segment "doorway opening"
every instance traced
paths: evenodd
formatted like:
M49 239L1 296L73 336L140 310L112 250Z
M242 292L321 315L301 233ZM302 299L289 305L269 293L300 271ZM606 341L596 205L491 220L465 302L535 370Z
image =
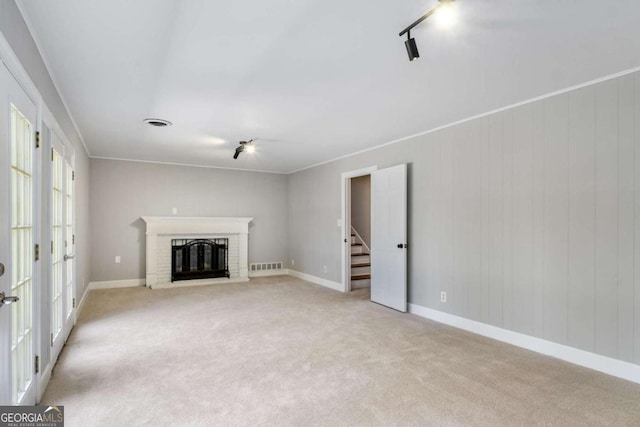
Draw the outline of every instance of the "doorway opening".
M342 262L342 281L345 292L361 289L370 288L371 282L371 173L377 170L377 166L342 173L342 217L343 239Z
M371 175L364 175L362 176L350 178L350 242L351 246L350 255L350 259L351 265L349 277L351 291L366 288L370 288L371 282L371 230Z

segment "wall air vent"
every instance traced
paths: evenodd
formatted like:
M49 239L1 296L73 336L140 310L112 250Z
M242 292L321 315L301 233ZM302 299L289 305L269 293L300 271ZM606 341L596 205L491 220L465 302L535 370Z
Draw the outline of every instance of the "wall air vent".
M283 269L283 263L281 262L268 262L266 263L251 263L250 266L250 272L266 271L281 270Z
M144 119L144 124L145 123L151 126L158 127L167 127L172 125L173 124L169 121L161 119L153 118L146 118L148 119Z

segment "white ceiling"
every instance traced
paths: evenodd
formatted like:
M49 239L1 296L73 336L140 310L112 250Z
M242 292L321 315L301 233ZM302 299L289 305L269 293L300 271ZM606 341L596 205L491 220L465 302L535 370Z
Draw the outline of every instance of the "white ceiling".
M445 32L429 20L412 31L422 58L410 63L398 32L436 4L436 0L231 0L22 0L18 2L62 94L92 156L283 172L288 172L379 145L501 107L640 65L640 1L546 0L457 0L459 23ZM231 159L238 141L256 137L257 152ZM149 116L173 121L172 128L156 129L142 123Z

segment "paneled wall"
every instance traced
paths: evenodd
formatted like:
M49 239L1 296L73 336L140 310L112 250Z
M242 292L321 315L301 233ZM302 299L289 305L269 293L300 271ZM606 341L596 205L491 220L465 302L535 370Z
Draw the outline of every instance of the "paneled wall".
M296 215L296 204L306 191L305 184L322 182L335 187L329 196L335 217L339 217L340 195L339 173L375 164L382 167L409 162L409 234L410 238L409 269L410 299L412 303L626 361L640 363L640 73L634 73L507 110L369 152L296 173L290 177L290 247L294 252L306 219ZM340 282L340 245L332 243L321 251L324 263L330 252L337 270L325 275L318 273L315 259L304 259L298 270ZM319 232L328 235L340 233L328 227L335 219ZM440 303L440 291L448 292L448 303Z

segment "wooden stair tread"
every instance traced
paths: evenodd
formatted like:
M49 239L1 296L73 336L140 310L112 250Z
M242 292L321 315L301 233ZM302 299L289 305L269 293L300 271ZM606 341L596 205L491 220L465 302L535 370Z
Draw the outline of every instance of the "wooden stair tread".
M371 254L364 252L363 253L355 254L351 254L352 257L364 256L368 256Z
M352 268L361 267L369 267L372 265L369 263L352 263L351 266Z
M371 274L361 274L357 275L353 275L351 276L351 280L362 280L369 279L371 278Z
M362 244L360 243L352 243L351 246L362 246Z

